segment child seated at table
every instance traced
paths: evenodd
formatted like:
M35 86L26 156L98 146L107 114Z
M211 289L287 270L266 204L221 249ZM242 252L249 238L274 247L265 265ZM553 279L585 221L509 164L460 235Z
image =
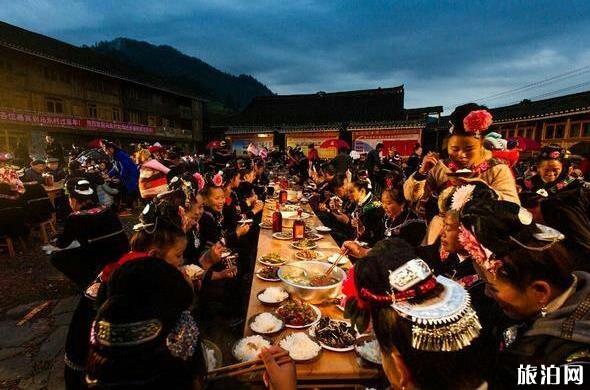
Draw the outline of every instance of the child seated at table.
M412 247L403 240L397 238L380 241L363 260L355 264L343 289L347 296L346 309L360 333L364 332L370 320L380 347L384 371L393 388L410 389L475 389L483 383L483 359L479 358L474 344L481 328L477 315L471 306L467 291L459 284L441 276L435 277L424 261L418 258Z

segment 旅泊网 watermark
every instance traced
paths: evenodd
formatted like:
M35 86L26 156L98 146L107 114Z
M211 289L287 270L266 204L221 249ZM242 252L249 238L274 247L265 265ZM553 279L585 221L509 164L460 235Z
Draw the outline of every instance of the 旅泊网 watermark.
M521 365L518 368L518 376L517 385L582 385L584 382L583 372L584 374L584 366L580 364L568 364L560 366L552 365L541 365L540 367L529 365Z

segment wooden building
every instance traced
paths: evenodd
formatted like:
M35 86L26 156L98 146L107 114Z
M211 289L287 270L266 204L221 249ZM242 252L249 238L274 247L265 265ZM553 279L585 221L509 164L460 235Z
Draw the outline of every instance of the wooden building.
M590 91L536 101L524 100L518 104L491 109L494 119L493 129L501 134L506 138L519 137L531 138L539 142L543 145L554 143L566 148L582 141L590 141Z
M202 140L205 100L179 91L167 89L164 84L140 70L132 69L110 57L102 56L90 49L77 47L0 21L0 151L13 150L19 140L28 144L33 155L41 155L45 134L51 134L66 147L74 143L79 145L96 138L117 139L125 143L137 142L143 140L164 142L188 146Z
M250 142L266 146L277 144L284 146L301 146L305 153L310 142L317 146L327 139L341 138L349 142L354 150L365 153L374 148L377 142L383 142L386 148L394 147L405 156L411 154L414 143L422 141L422 132L427 126L429 115L438 115L443 111L441 106L413 109L404 109L404 86L399 87L329 93L321 92L313 94L285 95L254 98L242 113L228 120L225 135L229 137L238 154L244 150ZM329 158L334 156L337 151L333 148L320 148L319 153L321 158Z

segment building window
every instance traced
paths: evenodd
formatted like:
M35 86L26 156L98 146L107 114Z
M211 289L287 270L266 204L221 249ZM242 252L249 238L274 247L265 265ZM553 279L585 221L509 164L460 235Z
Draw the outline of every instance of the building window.
M555 128L554 125L548 125L546 126L545 135L545 139L553 139L554 137L554 132Z
M97 112L97 108L96 104L88 104L88 116L92 118L96 118L98 117Z
M112 120L115 121L120 121L120 112L118 108L113 108L112 113Z
M558 139L562 139L564 136L565 129L565 125L563 124L559 124L555 126L555 138Z
M131 87L130 89L129 87L128 93L129 97L136 99L139 99L139 92L137 88Z
M590 137L590 122L584 122L582 128L582 137Z
M141 123L141 116L139 112L137 111L129 111L129 122L134 123Z
M158 94L153 94L152 96L152 100L154 103L161 104L163 103L163 99L162 95Z
M46 99L46 104L47 112L54 113L63 113L63 102L61 99L47 98Z
M576 138L580 137L580 135L581 123L577 122L579 123L571 123L570 128L569 137L572 138Z
M162 125L163 127L167 127L171 126L169 124L169 120L166 118L162 118Z

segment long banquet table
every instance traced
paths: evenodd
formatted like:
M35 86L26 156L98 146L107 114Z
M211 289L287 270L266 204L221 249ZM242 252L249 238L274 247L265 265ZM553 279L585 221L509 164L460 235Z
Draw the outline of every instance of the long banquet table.
M331 387L342 388L345 384L348 389L355 384L368 384L381 377L382 373L378 368L361 362L354 351L346 352L335 352L323 350L319 359L314 362L306 364L297 364L296 369L299 383L318 384L322 383ZM297 250L290 246L291 241L272 239L272 229L261 229L259 237L257 252L257 258L271 252L278 252L289 261L296 261L295 254ZM257 298L257 294L265 288L273 286L280 286L282 282L268 282L260 279L254 275L248 304L247 320L261 312L273 310L275 308L262 305ZM338 246L329 234L325 234L323 239L317 241L319 250L328 255L339 250ZM323 315L336 319L343 319L343 312L333 304L318 305ZM304 210L312 215L306 221L307 226L318 226L322 223L307 205ZM269 218L272 214L274 207L265 204L263 219ZM296 330L288 329L272 339L275 343L289 332ZM253 334L246 321L243 335L248 336ZM255 268L255 272L264 266L257 262ZM350 267L351 263L341 266L345 269Z

